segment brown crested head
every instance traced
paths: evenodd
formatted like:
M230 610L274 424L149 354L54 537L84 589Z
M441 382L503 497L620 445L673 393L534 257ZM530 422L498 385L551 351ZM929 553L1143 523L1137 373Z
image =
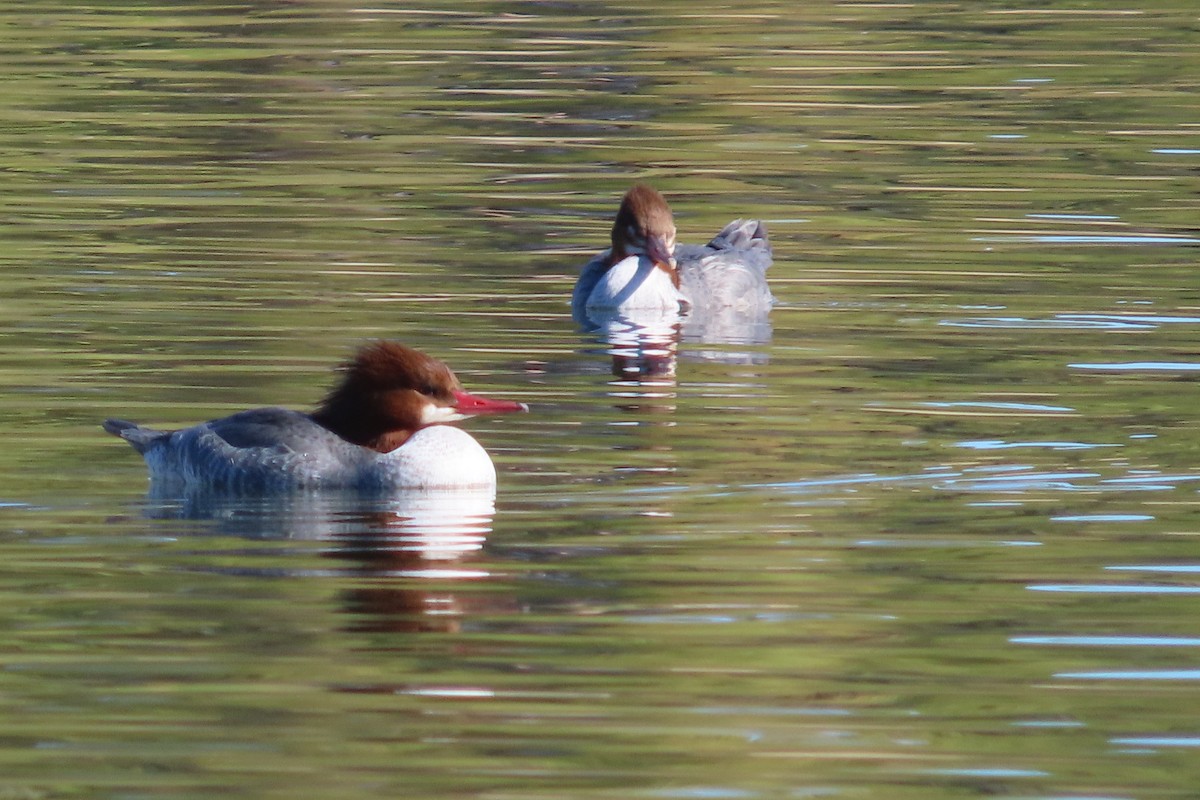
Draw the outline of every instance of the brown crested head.
M660 193L646 184L635 184L624 196L613 225L611 235L612 247L610 263L614 264L632 255L645 255L659 267L675 277L675 264L674 253L676 230L670 207Z
M366 345L349 361L340 367L342 378L312 415L315 421L350 442L382 452L388 452L403 444L416 430L434 424L456 420L471 414L524 409L523 404L489 400L465 393L455 375L446 364L413 348L391 341L381 340Z

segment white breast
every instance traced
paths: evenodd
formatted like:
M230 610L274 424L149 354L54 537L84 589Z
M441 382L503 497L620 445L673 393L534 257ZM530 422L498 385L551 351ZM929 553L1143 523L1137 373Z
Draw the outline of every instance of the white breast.
M630 256L608 269L599 279L589 295L585 305L587 309L598 309L622 311L649 309L678 312L683 296L673 284L669 275L664 271L657 268L651 260L642 256Z
M446 425L435 425L418 430L398 449L379 457L372 470L383 485L398 487L433 488L494 487L496 482L495 468L486 451L474 438L461 429Z

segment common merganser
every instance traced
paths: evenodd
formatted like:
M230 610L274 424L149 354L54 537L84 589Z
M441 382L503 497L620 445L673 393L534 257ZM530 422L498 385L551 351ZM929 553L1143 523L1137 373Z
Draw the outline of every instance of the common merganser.
M573 317L583 324L614 313L653 311L703 313L731 307L750 315L765 314L774 301L764 276L773 258L765 227L759 220L733 220L705 246L676 245L676 229L669 205L660 193L646 184L636 184L624 196L611 231L611 248L587 262L575 286L572 298Z
M442 361L392 341L378 341L365 346L342 367L343 377L314 412L306 413L275 407L250 410L176 431L159 431L118 419L107 419L102 428L126 440L145 458L152 481L239 492L266 492L324 488L386 489L415 488L495 487L495 468L483 447L465 431L442 424L477 414L529 410L521 403L488 399L465 392L453 372Z

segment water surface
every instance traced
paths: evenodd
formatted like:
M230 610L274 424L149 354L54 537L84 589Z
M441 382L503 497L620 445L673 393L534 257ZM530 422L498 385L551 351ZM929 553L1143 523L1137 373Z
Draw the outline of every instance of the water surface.
M0 793L17 797L200 797L1093 798L1191 798L1200 779L1197 745L1196 416L1197 23L1192 6L785 3L537 3L89 5L31 2L2 11L6 298L0 309L3 449ZM447 359L470 389L529 402L533 413L468 421L502 474L496 498L294 498L283 502L147 496L144 465L97 423L113 413L167 427L268 403L304 408L319 401L336 362L368 337L394 337ZM735 216L764 218L775 246L769 332L740 339L595 335L571 323L568 297L577 268L604 245L619 196L635 180L650 180L671 199L682 239L700 243Z

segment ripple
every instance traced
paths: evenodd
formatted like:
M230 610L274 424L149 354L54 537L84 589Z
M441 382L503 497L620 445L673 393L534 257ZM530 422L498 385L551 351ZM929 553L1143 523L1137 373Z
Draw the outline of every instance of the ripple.
M1110 739L1110 743L1127 746L1160 747L1200 747L1200 736L1157 736L1153 737L1121 737Z
M1156 362L1149 361L1145 362L1083 363L1071 363L1066 366L1079 369L1114 371L1200 371L1200 363L1194 362Z
M1189 670L1137 670L1072 672L1056 673L1054 677L1059 678L1094 680L1136 680L1159 681L1193 681L1200 680L1200 670L1193 669Z
M923 473L892 475L882 475L871 473L775 483L759 484L748 484L746 488L755 489L803 490L866 484L879 484L902 483L916 481L931 481L960 476L962 472L937 469Z
M1200 565L1122 565L1118 566L1109 566L1105 568L1106 570L1117 571L1142 571L1162 573L1187 574L1200 574Z
M1151 325L1178 324L1195 324L1200 323L1200 317L1144 314L1098 314L1064 313L1055 316L1059 318L1069 320L1100 321L1130 322L1143 323Z
M714 707L699 707L692 709L692 713L701 714L729 715L784 716L816 716L820 717L833 716L842 717L853 716L857 713L849 709L835 708L752 706L718 706Z
M1050 521L1063 522L1125 522L1148 521L1156 519L1153 515L1131 514L1096 514L1094 515L1072 515L1054 516L1050 517Z
M400 690L399 694L426 697L464 698L479 698L488 699L496 697L496 690L480 687L463 687L446 686L442 687L423 687Z
M927 770L924 774L931 774L949 776L1000 778L1033 777L1047 777L1050 773L1039 770L1004 768L965 768L963 769L943 769Z
M958 320L939 320L939 326L969 328L1083 330L1153 330L1155 325L1141 323L1133 323L1111 320L1062 318L1034 319L1019 317L980 317Z
M1002 440L976 440L958 442L953 446L978 450L994 450L1024 448L1046 448L1058 450L1082 450L1109 447L1118 447L1123 446L1118 444L1094 444L1090 443L1057 441L1031 442L1006 442Z
M1146 484L1169 484L1172 488L1177 484L1185 482L1200 480L1200 475L1190 474L1186 475L1150 474L1107 479L1102 482L1111 485L1132 485L1136 486Z
M1185 245L1200 244L1200 239L1191 237L1173 236L1137 235L1072 235L1051 234L1047 235L1025 235L973 237L972 241L981 242L1007 242L1061 244L1113 244L1136 245Z
M1073 481L1088 478L1099 478L1099 473L1088 472L1032 473L989 477L949 479L937 484L936 488L957 491L1023 492L1033 490L1084 491L1094 491L1094 487L1078 485Z
M930 401L918 404L926 407L939 408L981 408L1022 411L1055 412L1075 412L1074 408L1039 404L1012 402L986 401Z
M672 614L650 615L631 615L623 617L624 621L637 624L667 624L671 625L692 624L728 624L746 621L743 617L727 615L703 614Z
M1028 590L1035 591L1070 593L1113 594L1149 594L1172 595L1191 595L1200 594L1200 587L1180 586L1160 586L1129 584L1034 584L1026 587Z
M1025 218L1040 219L1069 220L1098 221L1113 221L1121 219L1118 215L1092 215L1078 214L1056 213L1027 213Z
M1046 318L1034 318L1001 316L943 320L937 323L942 326L970 328L1095 330L1133 330L1137 331L1152 330L1161 325L1200 324L1200 317L1141 314L1062 313Z
M1138 469L1117 477L1103 478L1102 473L1091 471L1035 471L1031 464L1009 463L957 469L930 467L923 471L893 474L865 473L769 483L719 484L709 488L708 494L715 497L731 491L748 490L810 496L856 493L866 487L914 485L942 491L1016 494L1034 491L1079 492L1120 492L1124 494L1135 492L1168 491L1175 489L1182 483L1200 481L1200 474L1144 474ZM1025 447L1040 447L1065 450L1121 446L1070 442L1052 442L1004 443L1000 440L964 441L955 445L980 450ZM1151 515L1127 514L1063 515L1053 519L1066 522L1138 522L1156 519ZM987 502L971 502L972 507L1019 506L1022 501L992 498ZM677 493L685 490L680 487L635 490L640 493Z
M917 540L895 539L866 539L853 542L855 546L864 547L887 548L935 548L992 547L1034 547L1043 546L1042 542L1026 540L1009 540L979 541L970 539L956 540L933 540L921 539Z
M716 787L688 787L684 788L657 790L651 796L669 798L684 798L688 800L736 800L740 798L749 798L757 795L745 790Z
M1017 644L1050 645L1059 646L1149 647L1200 647L1200 638L1192 637L1128 636L1117 636L1105 635L1101 636L1079 635L1051 635L1047 636L1014 636L1009 638L1010 642Z

